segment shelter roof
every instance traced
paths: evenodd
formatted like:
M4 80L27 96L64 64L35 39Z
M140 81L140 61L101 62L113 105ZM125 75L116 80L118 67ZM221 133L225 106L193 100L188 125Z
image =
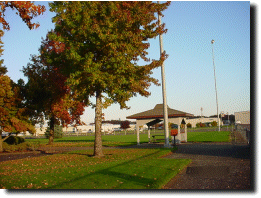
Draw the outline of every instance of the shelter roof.
M157 104L153 109L139 113L132 115L127 117L127 119L149 119L164 118L163 108L163 104ZM178 117L192 117L195 115L184 112L173 109L172 109L167 106L168 110L168 116L169 118Z

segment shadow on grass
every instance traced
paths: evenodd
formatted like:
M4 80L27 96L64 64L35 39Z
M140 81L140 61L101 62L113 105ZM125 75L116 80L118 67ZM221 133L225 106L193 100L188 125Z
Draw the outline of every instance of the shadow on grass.
M132 159L116 165L115 166L111 166L107 168L93 172L94 173L89 173L71 180L70 181L62 182L59 184L51 187L51 189L60 188L61 186L68 185L71 183L77 182L78 181L82 179L85 179L94 175L101 174L105 176L108 176L115 177L120 180L124 182L121 183L128 182L134 182L140 185L148 184L152 184L156 181L154 179L150 179L145 177L140 177L136 176L126 173L121 173L116 171L116 169L127 164L134 163L141 159L155 155L161 151L159 150L150 154ZM87 154L73 153L69 153L72 154L84 155L88 157L93 157L93 155ZM111 186L115 188L118 186ZM110 154L108 155L113 155L111 154Z

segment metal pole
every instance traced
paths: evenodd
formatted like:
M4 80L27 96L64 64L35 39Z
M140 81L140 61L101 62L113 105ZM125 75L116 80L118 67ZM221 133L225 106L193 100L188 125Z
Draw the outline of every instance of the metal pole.
M213 61L214 75L215 84L216 98L217 110L218 122L219 132L220 130L220 121L219 116L218 101L217 89L216 78L215 68L214 57L214 45L213 45L215 41L213 40L211 41L212 47L212 55Z
M163 102L164 121L164 126L165 138L165 142L164 147L170 147L169 142L169 137L168 120L168 116L167 103L166 94L165 77L164 63L163 61L161 68L162 84ZM163 41L162 34L159 35L160 49L160 54L162 54L164 52L163 47ZM161 16L158 12L158 21L159 27L161 24ZM159 1L158 2L159 4Z

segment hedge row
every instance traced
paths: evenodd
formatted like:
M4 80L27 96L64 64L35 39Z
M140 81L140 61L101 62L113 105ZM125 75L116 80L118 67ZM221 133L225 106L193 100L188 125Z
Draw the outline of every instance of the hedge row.
M16 144L10 145L8 143L4 142L3 143L3 151L6 152L23 151L34 151L38 149L40 145L40 142L25 142L15 145Z

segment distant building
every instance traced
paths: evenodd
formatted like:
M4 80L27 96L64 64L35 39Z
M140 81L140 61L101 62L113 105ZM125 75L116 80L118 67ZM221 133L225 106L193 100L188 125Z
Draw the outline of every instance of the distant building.
M250 111L242 111L240 112L235 112L235 123L238 124L246 125L250 125Z
M248 143L249 145L251 137L250 122L250 111L242 111L240 112L235 112L235 117L236 131L241 134L241 135Z
M200 118L196 117L198 118L190 118L186 120L187 125L189 123L190 123L192 128L196 127L196 124L199 123L205 124L206 126L210 126L213 121L216 121L218 124L218 118L216 117L198 117ZM219 117L220 121L221 125L222 125L221 119Z

